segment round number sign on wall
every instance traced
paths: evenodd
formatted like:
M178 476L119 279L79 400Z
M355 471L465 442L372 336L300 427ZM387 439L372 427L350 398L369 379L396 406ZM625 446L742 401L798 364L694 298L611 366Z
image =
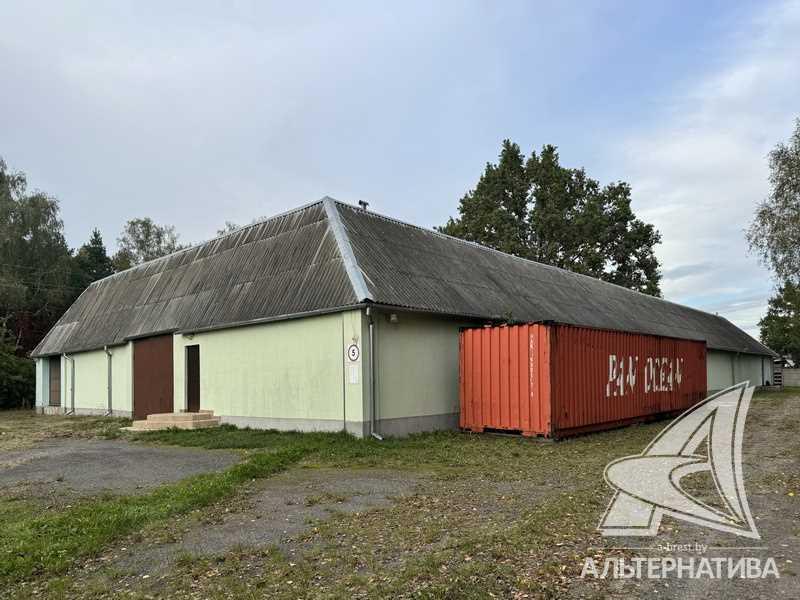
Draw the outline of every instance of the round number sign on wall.
M358 360L360 356L360 350L357 344L351 344L347 349L347 355L349 360L354 362Z

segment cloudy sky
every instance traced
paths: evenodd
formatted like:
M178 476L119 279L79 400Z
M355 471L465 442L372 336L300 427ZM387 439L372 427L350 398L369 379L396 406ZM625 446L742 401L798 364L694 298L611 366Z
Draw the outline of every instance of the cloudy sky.
M440 224L455 211L459 197L475 183L486 161L495 160L502 138L512 138L528 151L549 142L558 145L564 165L582 166L603 182L623 179L633 184L635 211L662 231L663 290L666 298L722 314L753 334L773 286L768 272L746 253L743 234L756 204L767 194L767 152L789 135L800 109L800 2L576 2L228 3L45 3L0 1L0 154L12 168L26 172L32 185L59 198L68 242L77 247L99 226L111 248L125 220L142 216L176 226L184 243L208 239L226 220L242 223L329 195L348 201L369 200L373 209L426 227Z

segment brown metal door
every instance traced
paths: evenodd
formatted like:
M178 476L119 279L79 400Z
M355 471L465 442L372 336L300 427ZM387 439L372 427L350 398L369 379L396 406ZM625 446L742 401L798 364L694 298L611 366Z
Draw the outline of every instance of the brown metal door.
M187 410L190 412L198 412L200 409L200 372L199 345L186 346L186 376Z
M134 419L145 419L149 414L173 412L173 342L172 335L162 335L133 341L133 368L133 411Z
M61 406L61 400L60 393L61 389L61 373L60 368L61 356L54 356L49 358L49 406Z

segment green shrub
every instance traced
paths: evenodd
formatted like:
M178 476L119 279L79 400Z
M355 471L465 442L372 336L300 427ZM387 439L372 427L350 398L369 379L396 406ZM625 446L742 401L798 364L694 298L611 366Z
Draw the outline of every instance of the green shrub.
M34 404L35 386L35 368L32 360L17 356L9 346L0 344L0 409L30 407Z

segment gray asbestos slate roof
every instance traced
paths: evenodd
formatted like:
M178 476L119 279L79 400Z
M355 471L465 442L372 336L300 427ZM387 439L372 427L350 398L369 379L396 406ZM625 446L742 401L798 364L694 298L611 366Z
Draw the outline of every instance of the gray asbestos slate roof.
M118 344L128 339L172 331L195 331L332 311L369 303L439 314L482 319L509 319L520 322L553 321L583 326L705 340L709 348L768 355L775 354L722 317L634 292L602 281L519 258L324 198L317 202L95 282L73 304L33 352L33 356L74 352Z

